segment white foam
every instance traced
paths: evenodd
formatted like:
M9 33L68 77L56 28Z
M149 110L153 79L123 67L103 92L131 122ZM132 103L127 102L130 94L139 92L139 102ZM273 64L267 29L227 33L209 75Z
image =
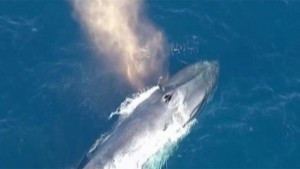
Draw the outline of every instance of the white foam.
M120 106L116 111L111 113L109 117L109 120L112 116L117 115L123 115L121 116L126 117L128 116L134 111L137 106L149 97L159 88L158 86L154 86L154 87L144 90L134 94L130 97L128 97L122 102Z

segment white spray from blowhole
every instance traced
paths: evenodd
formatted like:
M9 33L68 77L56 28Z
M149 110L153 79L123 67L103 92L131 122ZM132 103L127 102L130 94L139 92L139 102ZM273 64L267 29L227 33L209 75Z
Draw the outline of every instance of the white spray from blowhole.
M143 5L143 0L70 0L74 7L76 16L79 20L86 31L90 40L94 44L97 54L103 56L102 58L106 66L105 68L116 73L120 78L124 78L132 87L139 89L144 88L147 83L155 81L161 76L165 74L165 66L167 55L165 50L166 46L165 40L162 32L160 31L145 17Z

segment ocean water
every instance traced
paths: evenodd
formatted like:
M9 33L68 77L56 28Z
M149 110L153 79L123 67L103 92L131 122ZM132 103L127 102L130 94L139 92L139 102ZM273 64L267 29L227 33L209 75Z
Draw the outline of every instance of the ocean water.
M220 64L220 75L217 89L210 103L197 116L198 122L187 137L179 144L163 168L185 169L190 168L300 168L300 51L300 1L260 1L256 0L240 1L167 0L146 0L145 9L150 20L165 33L167 40L170 45L169 69L172 74L187 65L202 60L217 60ZM108 120L109 114L115 110L124 99L134 91L114 78L111 73L104 70L74 15L72 7L68 1L45 0L1 0L0 6L0 168L70 168L75 167L88 149L99 136L110 129L116 119Z

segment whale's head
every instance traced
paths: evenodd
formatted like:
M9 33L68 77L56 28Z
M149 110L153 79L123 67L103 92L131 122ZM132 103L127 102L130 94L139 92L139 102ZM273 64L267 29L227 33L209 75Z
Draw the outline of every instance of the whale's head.
M180 71L163 83L159 85L159 88L156 86L152 93L133 110L130 115L123 118L113 130L108 137L101 141L101 143L97 142L90 152L86 155L80 163L78 168L107 168L104 166L118 165L123 166L123 164L127 164L132 165L131 161L129 162L127 157L138 157L137 160L145 161L151 157L153 152L148 149L148 145L154 145L154 150L158 150L171 139L175 139L183 133L177 132L188 123L195 116L198 111L204 104L215 88L218 76L219 66L217 62L211 62L205 61L196 63L185 68ZM161 130L166 131L162 134ZM146 147L139 145L147 145ZM139 153L143 154L140 157ZM125 151L126 156L123 155Z
M189 119L193 118L198 111L204 104L214 89L216 85L219 70L219 66L218 62L214 61L211 62L205 61L203 62L199 62L189 66L183 69L177 73L164 83L160 85L160 89L163 93L162 100L165 104L176 107L176 105L183 105L187 110L183 112ZM180 104L177 103L180 102Z

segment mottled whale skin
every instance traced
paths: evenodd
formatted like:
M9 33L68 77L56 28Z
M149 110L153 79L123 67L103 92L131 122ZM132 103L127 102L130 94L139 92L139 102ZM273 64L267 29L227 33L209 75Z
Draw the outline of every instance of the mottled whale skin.
M218 77L219 65L216 61L208 62L210 61L202 61L188 66L177 73L164 83L159 85L159 88L148 98L138 105L130 115L117 124L107 137L97 142L89 153L87 153L77 168L94 169L115 168L110 165L114 162L117 155L135 152L129 148L134 147L133 143L138 145L137 140L150 134L156 135L155 133L167 130L168 126L174 122L173 113L177 111L178 113L178 100L181 100L180 104L184 104L186 108L183 115L188 118L182 119L182 126L189 122L203 105L215 86ZM144 148L142 145L140 149Z

